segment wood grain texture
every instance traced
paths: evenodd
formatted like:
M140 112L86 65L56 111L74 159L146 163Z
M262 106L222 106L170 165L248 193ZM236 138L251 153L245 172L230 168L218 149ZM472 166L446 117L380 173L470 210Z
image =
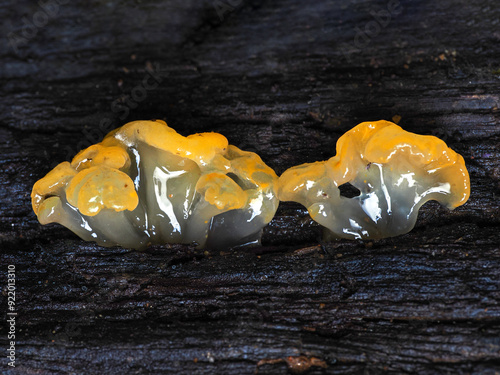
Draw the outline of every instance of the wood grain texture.
M500 10L493 0L418 1L352 0L303 2L298 0L252 1L145 1L135 3L97 1L61 3L29 39L23 33L25 20L32 23L41 6L29 1L0 1L3 40L0 46L0 246L1 278L0 312L7 306L5 276L8 263L17 266L17 369L9 369L3 357L0 372L8 374L121 374L126 373L231 374L284 374L294 371L283 362L261 361L303 355L324 360L328 368L310 367L309 374L447 373L452 374L498 374L500 370L500 264L499 235L500 153ZM416 133L438 135L464 157L471 176L472 194L468 204L451 212L432 202L423 206L415 229L407 235L378 241L344 241L320 243L321 230L298 204L282 203L274 220L265 228L262 247L246 250L204 252L180 245L155 246L143 252L103 247L82 241L60 225L40 226L30 207L31 186L57 163L72 158L77 151L98 140L110 129L136 119L162 118L183 135L203 131L219 131L240 148L256 152L279 174L291 166L332 157L338 136L365 120L391 119L397 115L403 128ZM6 321L2 318L0 342L6 344ZM26 40L15 45L12 32ZM388 18L380 12L397 7Z

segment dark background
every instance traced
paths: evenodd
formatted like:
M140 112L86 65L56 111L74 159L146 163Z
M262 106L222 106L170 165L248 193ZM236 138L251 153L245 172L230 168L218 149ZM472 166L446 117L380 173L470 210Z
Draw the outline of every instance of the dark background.
M500 9L495 1L440 0L262 1L243 0L103 1L62 2L43 6L33 1L1 1L0 88L0 243L1 281L0 311L6 311L6 265L15 264L17 281L16 370L10 370L5 357L7 325L2 312L0 373L13 374L141 374L150 373L211 374L284 374L290 370L285 362L258 361L303 356L323 361L327 368L311 367L311 374L365 374L392 373L499 374L500 366L499 136L500 132ZM183 135L206 131L222 132L235 146L258 153L279 174L291 166L333 157L337 138L362 120L393 119L408 131L439 136L464 157L471 177L472 193L467 204L450 212L433 201L422 207L415 230L404 236L377 241L320 242L320 230L300 205L282 202L275 218L264 231L263 246L250 250L204 252L180 245L155 246L143 252L97 246L83 241L59 225L40 226L30 206L31 186L57 163L70 159L81 149L99 140L108 130L132 120L162 118Z

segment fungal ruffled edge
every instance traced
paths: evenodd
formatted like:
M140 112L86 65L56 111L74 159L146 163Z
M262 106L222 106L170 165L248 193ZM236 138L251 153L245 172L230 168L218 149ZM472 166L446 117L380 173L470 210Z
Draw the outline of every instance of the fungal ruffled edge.
M395 236L409 232L415 225L419 208L428 200L435 200L452 210L468 201L470 191L470 181L463 157L448 147L445 142L436 137L419 135L405 131L397 125L390 122L382 121L361 123L340 137L337 143L335 156L326 161L304 164L287 169L279 179L279 198L283 201L295 201L305 206L313 219L326 228L325 238L374 239ZM349 198L341 195L339 186L349 183L359 190L360 195Z
M42 224L57 222L69 228L83 239L96 242L104 246L118 245L129 248L142 249L152 244L171 243L195 244L201 248L206 247L221 248L259 242L262 229L273 217L278 205L277 192L277 175L254 153L243 151L229 144L223 135L216 133L195 134L185 137L177 133L164 122L158 120L131 122L109 133L102 142L85 149L75 156L71 163L62 162L35 184L31 195L33 210Z

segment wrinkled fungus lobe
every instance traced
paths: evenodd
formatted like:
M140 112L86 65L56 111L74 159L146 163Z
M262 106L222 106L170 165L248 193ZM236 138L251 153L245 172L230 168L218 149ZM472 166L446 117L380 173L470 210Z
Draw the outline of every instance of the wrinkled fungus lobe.
M77 154L71 163L63 161L33 186L32 196L33 210L42 224L57 222L70 229L82 238L106 246L118 245L130 248L142 249L151 244L172 243L196 244L200 247L227 247L246 244L259 243L262 229L273 217L278 205L277 192L277 175L254 153L242 151L228 143L226 137L216 133L195 134L185 137L177 133L164 122L158 120L131 122L109 133L101 143L91 146Z
M325 239L336 238L362 239L391 237L409 232L415 224L419 208L428 200L436 200L451 210L467 202L470 192L470 181L463 157L452 150L441 140L433 136L418 135L405 131L397 125L387 121L361 123L340 137L337 143L337 155L326 161L306 164L293 167L284 172L279 181L279 198L283 201L295 201L305 206L313 219L326 228ZM340 187L348 183L357 189L359 195L348 198L342 195Z

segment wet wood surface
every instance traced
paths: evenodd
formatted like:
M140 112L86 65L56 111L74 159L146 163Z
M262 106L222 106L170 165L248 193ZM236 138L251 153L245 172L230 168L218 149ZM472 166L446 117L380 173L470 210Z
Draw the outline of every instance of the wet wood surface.
M0 8L3 40L0 46L0 253L2 289L0 311L7 311L7 265L16 266L16 369L11 369L2 354L1 374L135 374L158 373L195 374L360 374L401 373L498 374L500 370L500 273L499 226L500 162L500 11L495 1L314 1L149 1L129 3L113 1L55 2L1 1ZM60 161L69 160L81 149L101 139L107 131L134 119L162 118L182 134L205 131L219 131L240 148L256 152L279 174L291 166L333 157L337 138L360 121L383 119L397 121L406 131L439 136L464 157L471 177L472 193L467 204L450 212L433 201L423 206L415 229L407 235L378 241L343 241L322 243L320 230L300 205L282 202L275 218L264 230L263 245L250 250L204 251L181 245L156 246L142 252L118 248L105 248L83 241L59 225L40 226L31 208L30 194L33 184ZM7 344L8 326L3 314L0 333L2 351Z

